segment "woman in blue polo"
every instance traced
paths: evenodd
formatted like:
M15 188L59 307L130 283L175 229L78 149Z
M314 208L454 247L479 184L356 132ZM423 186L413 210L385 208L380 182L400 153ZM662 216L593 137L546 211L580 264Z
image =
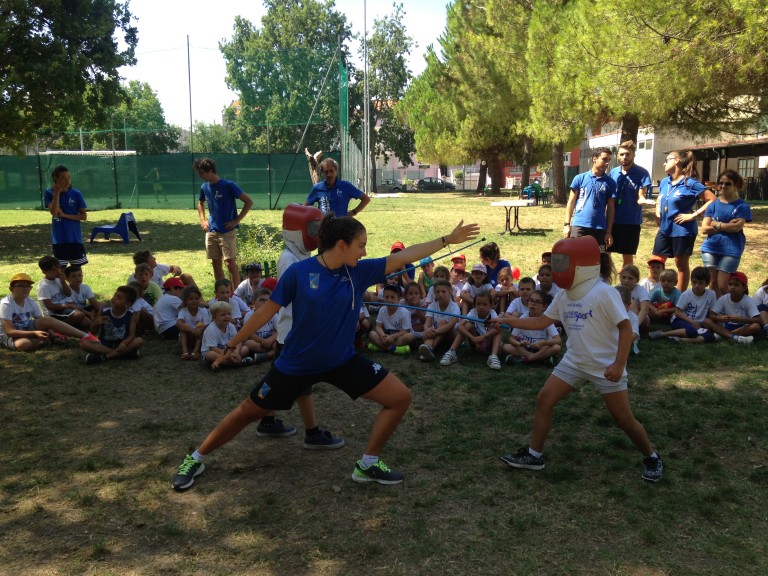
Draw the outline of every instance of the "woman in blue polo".
M677 150L667 154L664 166L668 176L660 182L656 211L656 216L659 221L659 227L653 249L654 255L674 258L678 273L677 288L682 292L687 289L690 277L690 258L698 231L697 219L715 199L715 195L700 182L693 153L689 150ZM703 206L697 209L696 204L700 197L704 200Z
M743 230L744 225L752 220L750 205L740 198L744 180L736 171L729 169L720 174L718 185L721 191L717 200L707 207L702 225L702 233L708 236L701 246L703 264L709 269L711 276L710 288L714 290L718 298L728 292L728 282L731 274L738 271L741 256L744 251L746 240Z

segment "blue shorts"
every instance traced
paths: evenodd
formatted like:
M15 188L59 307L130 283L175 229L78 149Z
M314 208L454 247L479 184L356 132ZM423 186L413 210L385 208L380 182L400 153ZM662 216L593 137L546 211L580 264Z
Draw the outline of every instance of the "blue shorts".
M696 238L695 236L682 236L670 237L660 231L657 233L652 252L653 255L670 257L692 255L694 245Z
M730 273L738 271L740 261L740 257L735 257L702 252L702 261L704 266L708 268L715 268L719 271Z
M54 255L59 262L60 266L64 267L69 264L76 265L83 265L88 263L83 243L62 243L60 244L52 244L52 250Z
M282 373L273 366L250 393L251 400L260 407L270 410L285 410L290 409L297 398L311 385L318 382L327 382L346 393L350 398L355 399L375 388L389 373L383 366L361 355L357 354L344 364L336 368L322 373L302 375L287 375Z
M680 319L676 319L671 322L671 329L676 330L680 329L685 330L686 336L688 338L695 338L699 336L703 337L705 342L710 343L715 342L716 340L713 332L707 329L701 328L697 329L688 322Z

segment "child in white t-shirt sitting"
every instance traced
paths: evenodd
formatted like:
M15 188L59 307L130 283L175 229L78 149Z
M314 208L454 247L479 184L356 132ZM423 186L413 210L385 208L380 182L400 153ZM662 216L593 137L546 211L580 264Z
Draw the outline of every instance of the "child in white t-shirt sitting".
M493 297L495 290L493 285L488 278L486 265L479 263L474 265L471 271L471 280L460 293L462 314L466 315L474 305L475 296L481 291L486 291Z
M206 365L210 366L229 346L229 341L236 335L238 330L232 322L232 308L228 301L214 301L209 308L212 320L203 333L201 348L201 361ZM229 355L222 360L219 366L232 366L253 365L253 359L248 355L249 351L247 345L241 344L234 347Z
M383 289L384 302L389 305L380 308L377 317L375 329L370 332L368 348L372 351L381 351L402 354L410 353L409 344L415 339L411 331L411 319L409 310L394 305L399 303L400 297L399 286L386 285Z
M202 294L196 286L187 286L182 291L181 296L182 304L178 311L176 323L179 333L179 339L181 347L181 360L197 360L200 356L203 332L211 321L210 311L201 305L202 301Z
M498 274L496 288L496 309L498 314L505 312L513 300L518 297L518 291L517 287L514 283L511 269L504 267Z
M94 293L88 285L83 283L83 271L81 265L70 265L65 268L64 273L66 281L71 291L70 296L73 303L85 314L89 321L93 319L94 312L98 310L101 305L96 298Z
M467 316L476 320L461 319L457 326L455 338L449 349L443 356L440 363L443 367L458 362L457 350L465 339L469 342L471 349L478 354L487 355L487 366L493 370L501 370L501 365L498 356L501 345L501 328L497 326L492 328L487 325L488 321L498 316L492 306L493 299L490 291L482 290L476 294L474 306Z
M720 297L712 308L712 312L703 324L715 333L716 339L729 338L740 344L751 344L754 340L754 336L760 334L762 330L762 319L754 301L748 294L748 280L745 274L739 271L730 274L728 282L728 293Z
M38 264L45 277L37 285L37 298L40 303L40 307L44 315L49 316L76 327L87 331L91 323L90 318L71 300L71 290L67 284L65 276L57 258L50 256L44 256L39 260Z
M645 333L647 331L649 322L648 313L650 306L648 291L639 284L640 278L640 273L638 268L632 264L628 264L621 269L619 277L621 285L626 287L630 290L631 296L631 311L637 315L640 329Z
M442 345L452 342L454 330L458 320L457 316L460 315L460 309L452 297L453 290L449 280L435 280L432 288L436 301L429 305L427 310L424 331L424 342L419 348L419 360L427 362L435 360L435 350Z
M427 307L426 301L421 298L421 291L419 286L416 282L412 282L406 285L404 298L400 303L410 306L416 307L421 309L409 309L411 321L411 332L414 338L411 347L415 341L419 343L423 339L423 335L426 317L426 310L423 309Z
M547 361L550 365L554 366L554 360L561 349L561 337L553 324L541 329L533 329L513 328L508 342L502 346L502 352L506 354L504 361L506 365L525 364ZM528 310L521 315L511 317L530 318L540 317L552 301L552 297L544 291L537 290L531 292L527 299ZM533 283L533 279L523 279L529 280Z
M254 363L260 363L268 361L274 358L276 353L277 339L277 325L279 318L280 312L278 312L265 324L252 333L244 343L252 354ZM272 291L266 288L259 288L254 291L252 304L253 309L247 313L243 320L243 324L246 324L255 311L262 307L265 303L269 301Z
M519 281L518 288L518 292L519 296L510 303L506 310L501 316L506 317L519 318L529 313L529 297L534 292L536 284L532 278L528 277L524 277Z
M633 333L632 350L633 354L637 355L640 353L638 343L640 339L640 335L639 320L637 315L631 310L632 300L632 295L630 289L624 285L620 285L615 287L619 293L627 311L628 318L629 318Z

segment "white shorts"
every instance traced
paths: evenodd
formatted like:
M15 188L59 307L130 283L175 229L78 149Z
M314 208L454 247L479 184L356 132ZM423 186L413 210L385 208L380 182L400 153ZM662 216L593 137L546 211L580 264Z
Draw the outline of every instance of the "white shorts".
M627 378L626 374L617 382L610 381L603 377L598 377L582 370L564 359L553 369L552 375L558 378L574 388L578 388L586 382L591 382L598 390L602 394L607 394L627 390Z

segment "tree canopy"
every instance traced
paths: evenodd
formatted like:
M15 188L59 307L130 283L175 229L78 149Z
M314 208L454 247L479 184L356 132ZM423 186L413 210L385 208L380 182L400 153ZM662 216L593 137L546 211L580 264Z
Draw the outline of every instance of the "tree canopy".
M128 4L109 0L89 0L77 1L46 0L33 3L14 0L0 0L0 52L3 56L0 66L0 148L19 150L32 141L39 129L61 127L90 115L104 120L109 108L121 102L122 92L118 71L121 66L133 64L135 60L134 52L137 42L137 30L132 24ZM116 36L122 36L123 48L119 48Z

